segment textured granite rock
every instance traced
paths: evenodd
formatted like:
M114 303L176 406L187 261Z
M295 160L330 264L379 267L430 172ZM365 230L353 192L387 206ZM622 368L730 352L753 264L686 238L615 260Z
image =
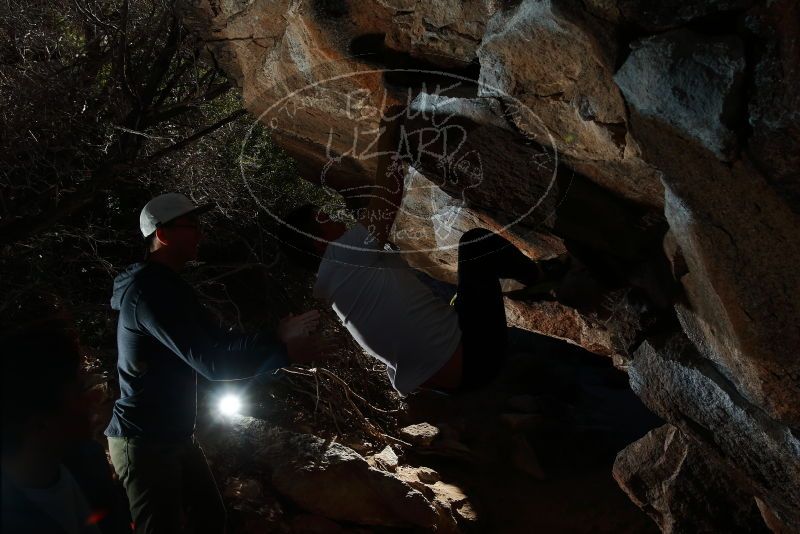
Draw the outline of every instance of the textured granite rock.
M703 357L683 334L677 334L661 343L647 342L636 352L629 371L631 386L648 407L668 421L696 443L690 449L700 451L701 456L716 465L747 494L758 496L786 525L797 525L800 519L800 440L795 433L772 418L760 408L743 397L729 380L719 372L711 362Z
M365 458L350 448L335 442L327 441L313 435L296 433L272 427L262 420L239 415L236 420L228 422L227 432L204 435L204 444L210 458L225 461L234 457L246 457L251 471L267 474L275 491L294 502L298 507L314 515L337 521L353 522L360 525L417 528L450 532L455 528L455 520L449 508L443 508L433 492L427 496L421 492L427 486L413 487L406 482L401 475L372 467Z
M657 119L679 131L684 136L695 139L722 159L731 160L735 147L735 137L732 127L741 106L741 87L745 64L743 43L736 36L708 37L682 29L651 37L634 43L632 52L614 78L629 104L641 115Z
M652 517L664 533L699 532L770 532L762 518L754 498L737 487L724 468L718 466L704 455L701 448L671 425L665 425L654 430L619 453L613 468L613 475L632 500Z

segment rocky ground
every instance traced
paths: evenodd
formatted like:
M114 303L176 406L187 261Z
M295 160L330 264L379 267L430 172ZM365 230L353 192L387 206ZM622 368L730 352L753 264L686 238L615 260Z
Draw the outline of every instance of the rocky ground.
M625 497L610 473L617 451L662 423L631 392L624 374L613 368L610 361L565 343L512 328L512 354L502 375L487 390L456 396L428 390L409 395L396 415L397 426L382 436L338 431L326 414L310 424L305 415L275 417L276 405L286 402L279 397L263 398L240 416L225 419L211 414L202 422L200 436L224 492L237 532L389 532L412 531L467 532L656 532L656 525ZM215 390L206 390L206 414L214 413ZM256 384L249 395L255 399L272 387ZM369 420L373 415L363 399L353 398Z

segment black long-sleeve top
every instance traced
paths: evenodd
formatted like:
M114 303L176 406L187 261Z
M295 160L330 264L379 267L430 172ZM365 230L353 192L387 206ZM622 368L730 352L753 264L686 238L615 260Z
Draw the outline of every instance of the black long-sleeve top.
M115 279L111 307L120 312L117 332L120 397L115 403L112 418L104 434L113 437L140 437L162 442L180 441L189 438L194 433L197 405L197 373L210 380L232 380L246 378L289 365L285 345L268 333L234 334L226 332L209 321L192 288L176 273L164 265L150 262L131 265Z

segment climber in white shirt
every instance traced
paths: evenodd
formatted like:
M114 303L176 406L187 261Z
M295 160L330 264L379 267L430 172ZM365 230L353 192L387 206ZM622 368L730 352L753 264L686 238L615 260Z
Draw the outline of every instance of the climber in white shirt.
M421 386L452 390L472 389L486 384L497 375L504 361L507 343L507 327L500 278L513 278L529 286L563 276L567 263L561 260L532 261L500 235L478 228L468 231L461 237L458 250L458 289L454 307L448 305L423 284L397 251L385 246L402 200L405 167L401 153L407 153L404 124L403 108L393 107L384 114L377 150L379 155L374 195L366 208L357 211L356 224L349 229L309 204L288 215L279 235L285 251L299 263L318 272L313 294L330 304L352 336L366 352L385 364L392 386L403 395Z

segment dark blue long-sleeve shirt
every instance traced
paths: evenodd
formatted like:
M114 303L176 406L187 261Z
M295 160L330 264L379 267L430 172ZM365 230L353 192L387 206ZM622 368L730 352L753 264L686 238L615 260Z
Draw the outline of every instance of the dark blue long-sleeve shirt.
M176 273L164 265L150 262L131 265L115 279L111 306L120 312L117 332L120 397L115 403L112 418L104 434L111 437L142 437L162 442L179 441L190 437L194 432L197 402L197 373L210 380L231 380L245 378L289 365L285 344L265 333L241 335L226 332L209 321L192 288Z

